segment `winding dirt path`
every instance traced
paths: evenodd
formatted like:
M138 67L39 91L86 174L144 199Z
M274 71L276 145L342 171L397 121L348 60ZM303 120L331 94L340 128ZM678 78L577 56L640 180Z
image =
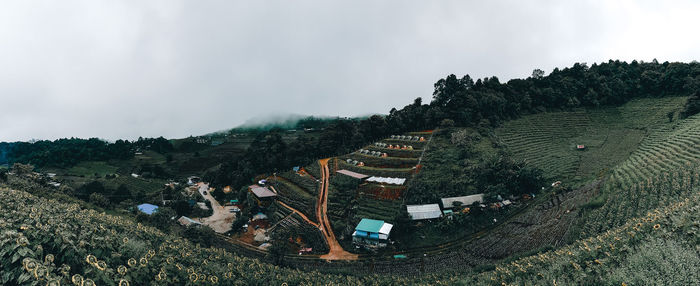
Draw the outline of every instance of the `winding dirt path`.
M279 200L276 202L288 209L297 214L308 223L318 228L319 226L319 224L312 221L305 215L299 211L295 209L290 206Z
M330 174L328 166L329 158L319 160L322 175L318 201L316 210L316 214L319 220L320 227L319 228L326 239L330 249L329 253L321 256L320 258L328 260L356 260L359 255L345 251L338 242L333 232L327 216L327 209L328 187Z

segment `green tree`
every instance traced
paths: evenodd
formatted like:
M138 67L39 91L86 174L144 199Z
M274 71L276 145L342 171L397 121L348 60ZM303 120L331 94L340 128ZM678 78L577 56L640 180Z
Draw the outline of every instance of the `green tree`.
M159 207L157 211L151 215L150 221L152 225L159 228L165 232L168 232L173 224L173 218L177 216L177 213L173 209L166 207Z
M100 207L104 208L108 208L110 207L110 203L105 196L99 193L93 193L89 195L89 202Z

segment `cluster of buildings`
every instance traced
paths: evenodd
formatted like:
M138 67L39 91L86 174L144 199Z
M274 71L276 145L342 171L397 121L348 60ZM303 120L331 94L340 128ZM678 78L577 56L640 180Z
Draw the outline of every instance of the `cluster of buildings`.
M489 208L499 209L511 205L512 201L508 199L503 200L499 198L499 202L491 203L488 207L484 202L484 193L465 196L441 198L441 204L408 205L406 206L409 217L414 221L435 219L443 217L449 217L456 211L460 211L466 213L476 204L481 208ZM383 221L363 218L356 227L353 236L353 241L356 245L371 248L380 248L388 245L390 232L393 226Z

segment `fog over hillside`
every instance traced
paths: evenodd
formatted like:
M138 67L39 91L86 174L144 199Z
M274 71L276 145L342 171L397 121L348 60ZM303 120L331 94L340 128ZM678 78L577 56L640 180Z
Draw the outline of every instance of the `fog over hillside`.
M529 76L535 67L548 72L575 62L598 63L614 59L626 60L693 61L700 46L700 39L691 36L700 21L694 14L700 8L695 1L663 2L645 1L629 2L592 1L580 2L540 1L536 3L515 1L441 1L437 3L418 1L383 2L295 1L252 2L126 1L99 4L92 1L69 0L60 2L18 1L4 3L0 10L0 98L4 107L0 115L0 131L0 141L8 141L70 137L97 137L111 140L161 136L176 138L228 129L245 123L247 119L282 114L314 114L346 117L374 113L385 113L393 107L401 108L420 96L428 103L435 82L449 74L469 74L474 78L497 76L502 81Z

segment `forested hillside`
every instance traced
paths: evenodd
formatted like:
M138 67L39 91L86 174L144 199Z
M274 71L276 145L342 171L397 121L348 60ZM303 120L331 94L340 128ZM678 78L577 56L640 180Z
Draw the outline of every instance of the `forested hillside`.
M0 258L3 262L0 279L5 285L34 284L163 285L222 284L226 285L309 284L391 285L398 284L568 285L583 284L697 284L700 261L698 220L700 147L700 63L610 62L588 65L581 63L546 74L536 69L530 77L501 83L497 77L478 79L451 75L437 81L429 104L418 98L403 108L365 118L302 119L293 126L302 130L283 130L284 124L254 130L234 129L227 133L180 139L142 138L133 142L75 138L50 141L0 143L0 164L27 163L0 170ZM171 217L208 213L193 205L200 199L199 186L188 179L198 176L211 185L211 203L238 204L234 230L214 237L182 234L195 228L171 229ZM379 252L354 249L352 235L359 220L371 217L393 224L392 243ZM261 228L275 229L282 230L272 238L270 251L254 248L253 253L267 257L266 262L231 253L238 234ZM417 222L407 215L407 204L439 204L444 197L484 194L484 200L467 205L438 206L439 217ZM268 205L254 201L246 186L264 180L276 199ZM163 212L150 218L126 210L141 202L162 204ZM335 264L319 258L332 247L348 250L353 260ZM376 179L370 182L349 179L335 172L346 169ZM346 276L279 267L269 263L355 274ZM271 220L254 226L250 217L266 213ZM314 245L307 256L294 251ZM379 179L402 180L400 184L384 184Z

